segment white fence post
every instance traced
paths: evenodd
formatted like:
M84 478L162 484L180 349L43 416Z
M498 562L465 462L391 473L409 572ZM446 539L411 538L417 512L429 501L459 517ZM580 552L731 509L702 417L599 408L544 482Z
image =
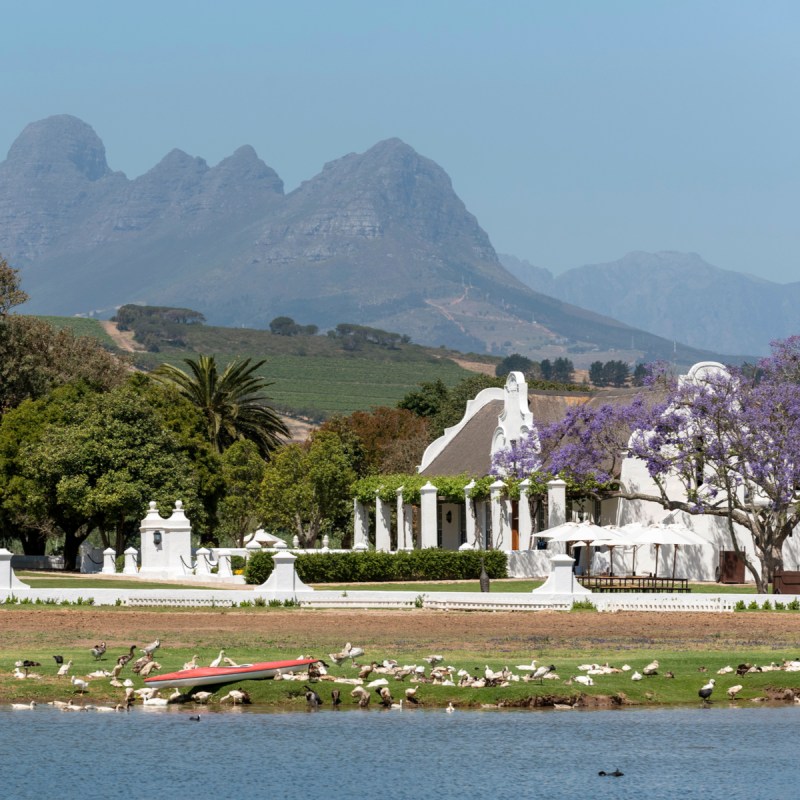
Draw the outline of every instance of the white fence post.
M103 551L103 567L101 571L104 574L116 574L116 551L112 548L109 547Z
M132 575L138 574L137 561L138 552L136 548L130 547L124 551L124 563L123 574Z

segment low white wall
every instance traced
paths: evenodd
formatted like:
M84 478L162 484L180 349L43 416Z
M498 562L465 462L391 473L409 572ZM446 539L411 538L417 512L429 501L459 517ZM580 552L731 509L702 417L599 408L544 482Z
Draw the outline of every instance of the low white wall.
M337 591L320 590L296 594L302 606L325 608L422 608L444 610L525 611L570 610L574 601L591 601L600 612L628 611L732 612L738 601L748 605L755 601L760 607L766 601L788 603L800 597L796 595L715 594L696 593L674 594L591 593L579 596L538 596L532 593L494 593L438 592L427 593L392 591ZM85 602L91 598L95 605L122 605L140 607L234 607L245 601L252 603L260 596L269 602L271 596L254 588L230 590L153 589L149 590L85 589L28 589L0 592L0 603L8 598L75 603L80 598Z

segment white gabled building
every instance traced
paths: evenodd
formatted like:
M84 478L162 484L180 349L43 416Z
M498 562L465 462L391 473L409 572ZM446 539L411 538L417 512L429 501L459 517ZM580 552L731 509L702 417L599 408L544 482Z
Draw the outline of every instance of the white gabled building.
M533 576L548 575L550 566L547 542L534 534L568 520L589 519L599 524L679 522L706 539L706 546L677 549L677 572L684 578L711 581L719 578L719 572L737 568L728 554L733 549L725 518L666 511L659 503L612 498L597 502L566 503L563 482L555 481L551 486L547 503L527 497L524 484L519 502L507 497L501 480L493 484L489 499L474 501L468 495L472 484L466 484L463 502L436 497L436 477L465 474L475 479L490 475L492 455L528 434L536 435L538 427L560 420L571 406L629 402L640 390L627 388L593 393L529 390L522 372L511 372L504 387L484 389L467 403L463 418L426 448L417 472L428 479L418 510L402 502L402 493L398 491L397 515L400 547L492 547L510 552L510 574ZM622 458L614 470L624 488L657 493L644 464L636 458ZM376 503L376 547L389 550L391 515L389 505L378 499ZM640 546L636 552L636 570L639 575L655 570L655 548ZM800 536L792 538L784 547L785 569L800 570ZM363 505L356 501L356 545L366 547L368 515ZM614 573L630 572L633 565L633 550L614 548ZM715 362L701 362L690 369L684 380L696 380L725 367ZM673 547L661 546L659 575L672 568ZM592 571L609 569L609 552L601 550L593 553ZM749 532L739 529L739 544L753 553ZM588 551L580 553L585 568Z

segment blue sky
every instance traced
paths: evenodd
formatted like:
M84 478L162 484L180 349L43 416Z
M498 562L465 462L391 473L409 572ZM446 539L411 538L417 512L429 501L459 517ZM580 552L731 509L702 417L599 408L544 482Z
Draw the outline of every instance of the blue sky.
M354 0L259 2L57 2L33 0L3 9L4 65L0 78L0 159L27 123L57 113L70 113L90 123L104 142L110 167L138 177L176 147L215 164L242 144L251 144L291 189L318 172L326 162L396 135L442 166L497 248L558 272L578 265L615 260L631 250L695 251L714 265L783 282L799 280L800 226L797 222L800 169L798 81L800 74L800 4L778 0L598 0L413 2L384 4Z

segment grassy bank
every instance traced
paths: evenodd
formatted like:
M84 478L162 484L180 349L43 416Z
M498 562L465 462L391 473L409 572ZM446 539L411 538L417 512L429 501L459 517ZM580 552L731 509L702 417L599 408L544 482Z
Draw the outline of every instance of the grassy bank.
M156 656L163 673L179 669L196 653L205 666L222 650L239 663L312 655L327 659L332 676L354 679L358 670L349 663L336 667L327 654L341 650L346 638L366 651L360 662L394 659L401 664L425 665L424 657L441 653L445 664L480 676L487 665L496 672L508 666L515 675L527 674L516 666L532 662L555 665L559 679L537 683L512 680L507 687L465 688L420 683L416 692L425 707L441 707L452 701L458 708L549 706L554 702L588 707L693 705L699 703L697 691L711 676L718 682L712 700L727 705L726 689L741 683L738 704L782 699L787 692L800 694L800 673L777 671L718 675L718 669L745 662L765 666L800 654L800 626L795 615L751 614L585 614L546 612L526 614L443 613L415 610L404 612L328 612L303 609L167 610L145 612L122 608L61 608L0 607L0 625L5 633L0 648L0 703L63 700L75 696L68 679L57 677L53 654L74 662L70 673L82 678L98 668L110 669L122 653L160 637L162 645ZM304 682L252 681L241 684L256 703L268 709L304 709ZM629 671L594 678L594 686L583 686L570 679L585 673L577 668L586 663L629 665ZM85 702L115 704L124 692L98 678L91 681ZM329 708L331 688L341 688L345 707L351 707L350 686L321 680L314 685ZM25 658L42 664L32 669L42 678L21 680L11 677L14 662ZM634 682L630 676L656 658L660 663L659 674ZM108 653L96 663L89 649L100 640L108 641ZM396 700L413 684L389 678L389 687ZM121 673L140 687L144 682L127 668Z

